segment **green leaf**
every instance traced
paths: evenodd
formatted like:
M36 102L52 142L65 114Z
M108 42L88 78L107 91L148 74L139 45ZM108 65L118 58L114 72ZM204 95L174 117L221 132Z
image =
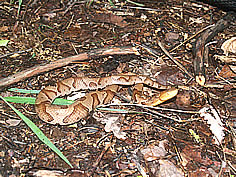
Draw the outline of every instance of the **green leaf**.
M0 98L4 100L18 115L36 135L40 140L50 148L60 157L72 168L74 167L72 165L68 160L56 146L46 137L43 133L31 120L26 117L19 111L15 108L9 103L1 96L0 97Z
M193 136L197 143L201 142L200 136L196 133L193 131L195 130L189 129L190 134Z
M0 40L0 46L7 46L7 45L10 40Z

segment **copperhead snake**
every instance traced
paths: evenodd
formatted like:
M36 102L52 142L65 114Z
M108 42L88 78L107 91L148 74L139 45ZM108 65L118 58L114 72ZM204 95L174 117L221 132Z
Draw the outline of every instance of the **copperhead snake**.
M41 90L36 99L35 104L35 108L38 115L42 120L48 123L53 124L65 125L75 123L81 119L86 118L93 109L97 106L101 104L106 104L110 102L113 98L115 94L119 89L119 85L127 85L144 84L151 87L159 89L167 89L171 87L162 85L146 76L132 75L115 75L117 76L97 77L76 77L70 78L57 82L55 86L48 86ZM77 100L71 105L54 105L52 104L55 98L67 95L74 91L85 89L92 90L103 89L104 90L94 91L89 93L83 97ZM170 98L176 95L177 93L176 89L172 89L173 92L175 92ZM163 98L163 102L167 98Z

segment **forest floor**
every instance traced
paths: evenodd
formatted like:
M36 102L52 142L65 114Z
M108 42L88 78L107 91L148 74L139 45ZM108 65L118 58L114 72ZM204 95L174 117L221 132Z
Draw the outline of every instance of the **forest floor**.
M207 46L208 55L207 59L203 64L195 61L196 42L205 30L215 24L227 13L204 3L179 0L169 1L103 1L46 1L28 0L19 5L18 1L9 2L0 0L0 79L11 77L12 83L0 86L0 96L5 97L19 96L36 98L36 94L12 92L12 88L32 90L39 90L66 78L77 76L92 76L100 77L128 73L133 73L137 75L146 75L154 79L161 84L178 88L178 95L156 107L144 107L126 102L131 97L132 87L123 87L113 101L114 105L107 110L94 110L87 118L69 126L51 125L39 119L32 104L10 103L16 108L35 123L57 148L61 151L71 164L72 168L36 136L33 132L4 101L0 99L0 175L5 176L109 176L191 176L231 176L236 175L236 135L235 65L235 39L226 45L226 49L221 47L225 41L235 36L236 23L232 21L223 31L218 33L203 47ZM81 54L93 54L89 58L44 71L37 69L29 76L21 74L19 81L14 81L16 74L39 66L43 66L61 59ZM107 55L96 55L97 50L107 50ZM108 48L120 49L120 54L113 54ZM145 93L158 92L154 89L145 88ZM130 54L124 54L127 49L137 51ZM198 81L196 76L200 73L204 81ZM204 67L204 72L197 70ZM168 55L168 50L172 60Z

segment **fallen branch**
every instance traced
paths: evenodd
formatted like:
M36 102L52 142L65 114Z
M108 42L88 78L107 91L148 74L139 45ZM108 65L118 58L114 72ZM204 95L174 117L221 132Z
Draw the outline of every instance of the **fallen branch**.
M60 59L50 63L43 65L38 65L12 75L2 79L0 79L0 87L9 85L20 81L38 74L52 70L56 68L62 67L76 61L83 61L91 59L91 58L96 57L108 55L123 55L132 54L139 55L138 51L134 47L130 46L120 47L122 46L118 47L108 48L95 49L88 52L82 53L78 55L72 56L66 58Z

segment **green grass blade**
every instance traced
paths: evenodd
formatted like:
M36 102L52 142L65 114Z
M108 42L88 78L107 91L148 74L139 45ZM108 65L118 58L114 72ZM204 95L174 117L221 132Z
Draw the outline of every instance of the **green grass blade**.
M17 15L19 16L20 11L22 3L22 0L19 0L18 5L18 14Z
M90 7L94 0L90 0L86 2L86 6L89 7Z
M113 8L114 6L114 5L112 1L113 0L108 0L108 1Z
M39 90L31 90L23 89L15 88L11 88L7 90L9 91L23 93L33 94L37 94L41 91Z
M34 104L35 104L35 98L29 97L22 97L16 96L13 96L9 97L4 97L7 101L17 103ZM15 88L11 88L7 90L9 91L21 93L32 94L37 94L41 91L39 90L31 90ZM74 103L74 101L72 100L68 100L61 98L56 98L53 103L53 104L60 105L68 105Z
M19 103L26 104L35 104L35 102L36 98L30 97L22 97L16 96L13 96L9 97L4 97L5 100L9 102ZM75 101L69 100L68 100L60 98L56 98L54 102L53 103L53 104L60 105L68 105L73 103Z
M4 97L5 100L9 102L17 103L30 104L35 104L35 98L29 97L22 97L16 96L12 96L10 97Z
M15 108L9 103L1 96L0 97L0 98L4 100L18 115L30 128L36 135L40 140L50 148L60 157L72 168L74 167L72 165L68 160L56 146L46 137L43 133L31 120L26 117L19 111Z

